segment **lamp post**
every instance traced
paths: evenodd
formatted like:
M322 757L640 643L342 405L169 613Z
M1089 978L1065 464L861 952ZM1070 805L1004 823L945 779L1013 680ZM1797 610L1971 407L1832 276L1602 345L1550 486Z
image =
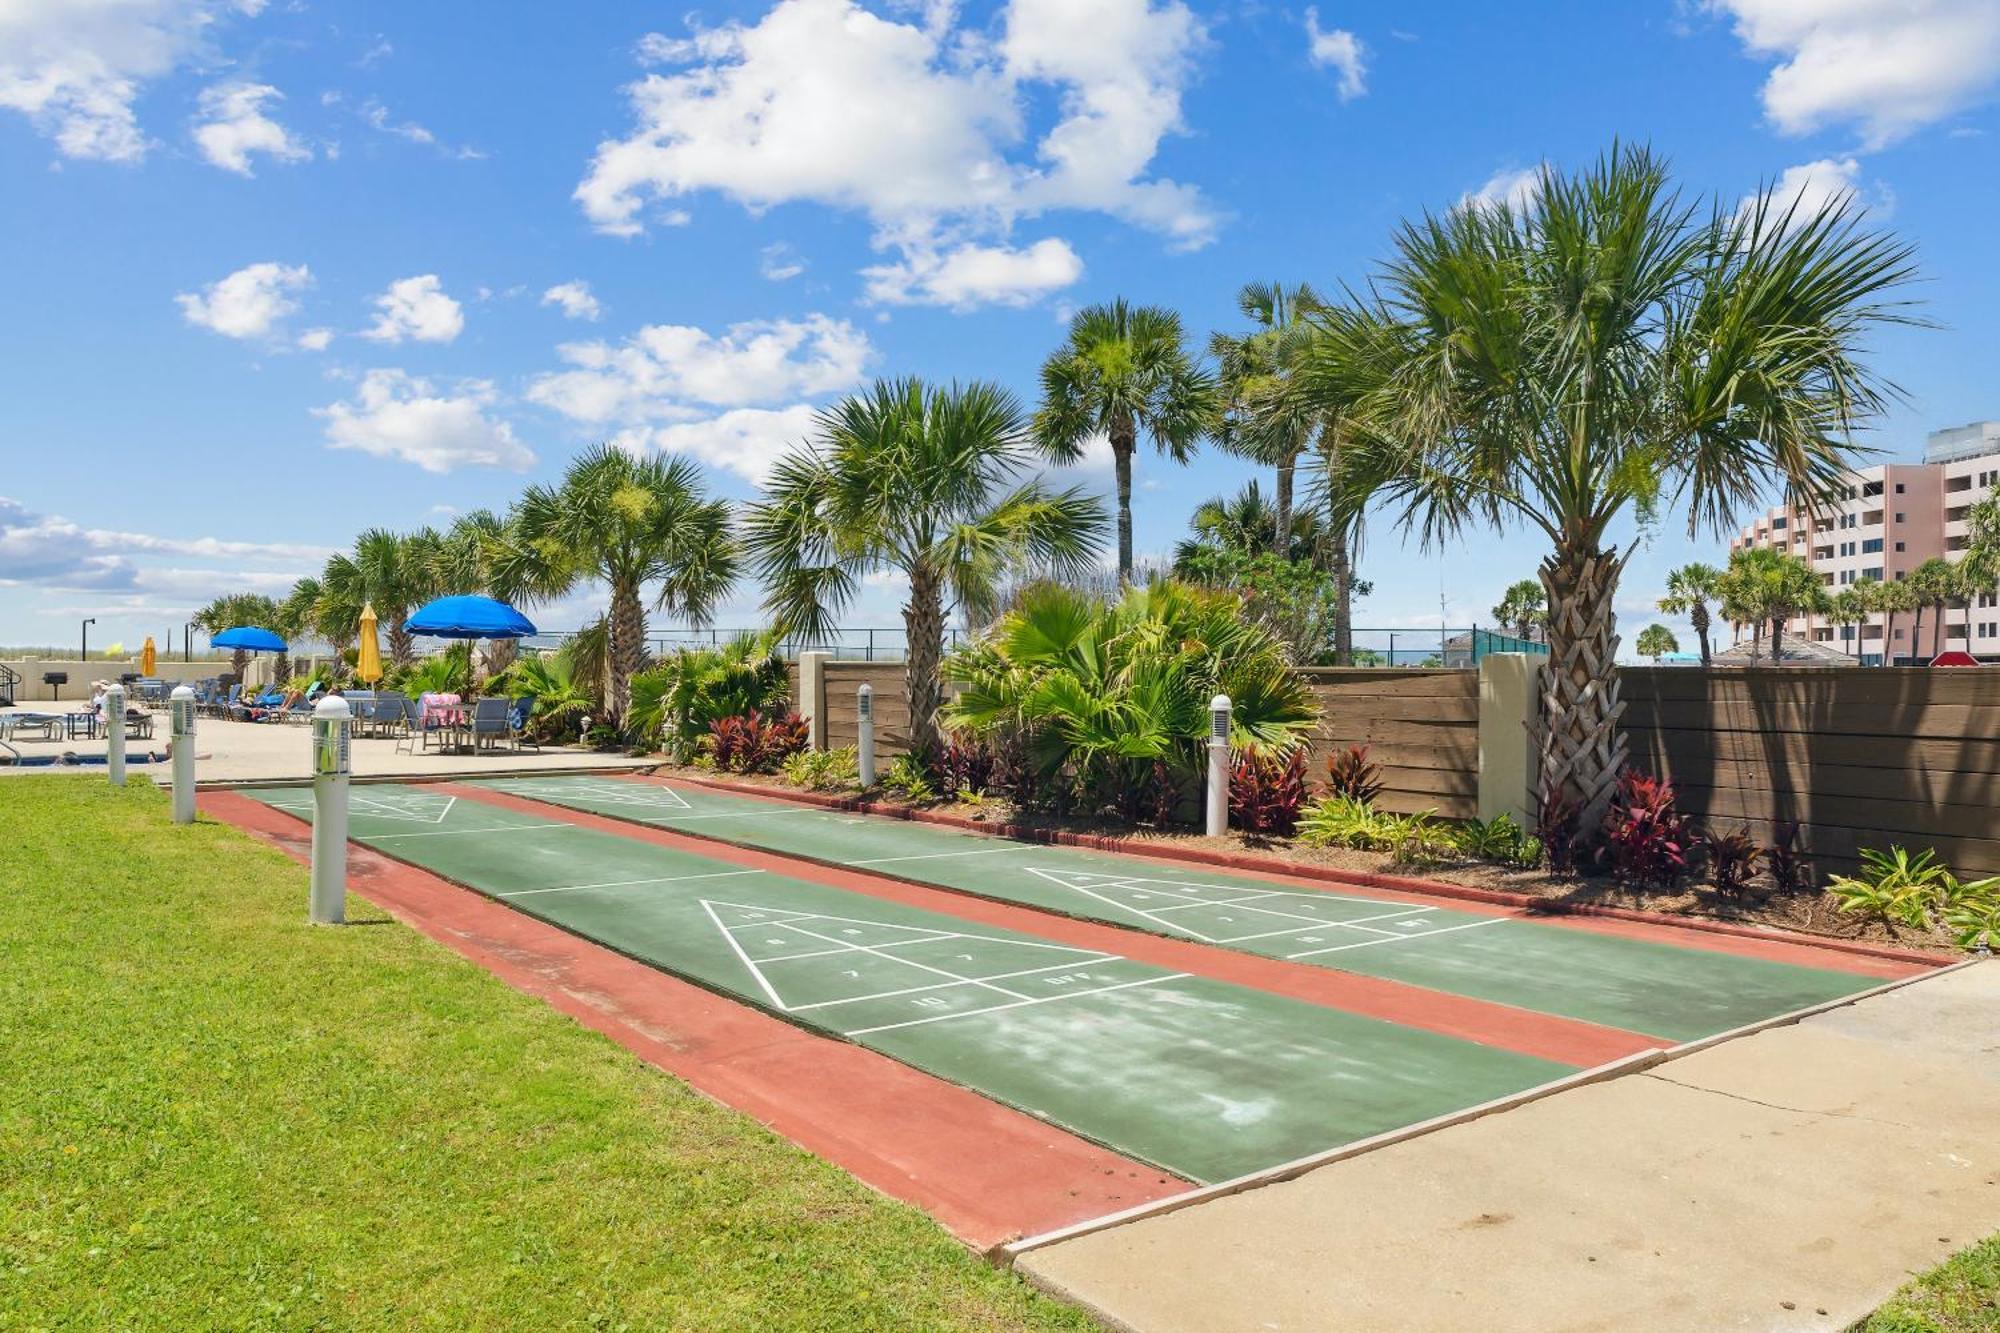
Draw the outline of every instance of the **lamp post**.
M184 627L183 632L184 654L184 662L191 662L191 641L192 631L196 626L194 622L188 622Z
M81 623L80 660L88 662L88 628L96 623L96 617L84 618Z

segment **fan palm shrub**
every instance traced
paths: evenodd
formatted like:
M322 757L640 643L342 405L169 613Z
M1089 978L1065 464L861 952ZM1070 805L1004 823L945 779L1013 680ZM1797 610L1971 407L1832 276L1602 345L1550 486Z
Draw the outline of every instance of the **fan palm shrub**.
M946 710L947 724L984 740L1015 760L1034 789L1082 799L1095 807L1132 805L1163 781L1190 794L1204 762L1209 702L1219 692L1233 700L1231 746L1285 758L1306 741L1318 719L1314 697L1274 634L1241 616L1239 600L1229 594L1164 581L1130 589L1117 601L1101 602L1052 583L1024 590L1014 609L950 661L947 674L962 687Z
M570 657L562 652L522 655L505 672L489 681L489 693L515 699L530 698L529 727L542 740L573 734L583 718L600 711L599 696L577 673Z
M1134 306L1121 299L1080 309L1071 320L1065 342L1045 360L1040 373L1042 403L1033 420L1034 438L1051 458L1064 463L1080 460L1088 443L1100 435L1107 439L1113 456L1116 489L1118 572L1122 583L1133 577L1131 494L1133 460L1142 433L1150 436L1157 449L1176 463L1186 463L1217 424L1220 407L1217 385L1188 352L1179 314L1162 307Z
M1538 572L1548 593L1550 650L1535 729L1545 792L1574 803L1587 831L1599 826L1627 757L1616 668L1615 595L1628 554L1610 540L1615 523L1684 511L1689 532L1732 530L1737 512L1777 488L1805 509L1825 504L1858 453L1851 436L1897 394L1865 362L1865 339L1887 324L1917 322L1896 294L1914 276L1909 246L1862 228L1851 196L1809 211L1766 190L1743 207L1685 204L1670 186L1665 164L1645 149L1615 148L1580 175L1544 170L1526 207L1466 205L1400 227L1392 260L1360 291L1309 316L1315 330L1299 372L1303 393L1341 415L1350 434L1335 483L1349 513L1378 502L1431 545L1455 539L1471 528L1525 524L1545 534L1550 549Z
M888 573L907 579L905 688L914 751L928 755L936 746L945 627L950 609L981 617L992 613L1007 575L1028 566L1063 576L1087 569L1104 522L1097 502L1077 487L1058 491L1021 477L1038 455L1015 397L993 383L933 385L911 378L883 381L818 413L813 441L779 461L747 519L747 542L768 590L765 604L783 635L809 641L824 638L867 574Z
M676 759L685 762L717 720L756 712L766 716L782 714L790 701L790 673L786 662L778 651L780 637L774 630L759 634L742 634L717 647L684 649L666 657L633 677L629 729L641 740L659 740Z
M519 498L501 533L494 536L489 548L490 577L501 585L543 600L565 595L585 582L601 582L609 587L604 704L608 713L621 727L630 708L630 678L646 664L646 589L654 589L653 606L700 624L735 580L739 555L726 502L707 496L698 466L686 458L637 457L607 443L575 457L557 484L532 486Z

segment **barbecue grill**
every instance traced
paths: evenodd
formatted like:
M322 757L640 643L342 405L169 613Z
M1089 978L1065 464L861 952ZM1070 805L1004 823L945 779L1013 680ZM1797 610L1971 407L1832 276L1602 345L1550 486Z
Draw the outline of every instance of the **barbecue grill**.
M68 673L61 671L49 671L42 674L42 683L52 688L55 698L60 699L60 688L68 682Z

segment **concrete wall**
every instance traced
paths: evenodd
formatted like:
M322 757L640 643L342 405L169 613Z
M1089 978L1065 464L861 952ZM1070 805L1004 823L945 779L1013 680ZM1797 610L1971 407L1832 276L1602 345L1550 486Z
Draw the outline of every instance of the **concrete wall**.
M139 671L138 657L126 659L9 659L0 662L15 671L20 678L15 697L18 703L87 701L92 680L115 681L120 675ZM232 671L229 660L198 660L191 662L157 660L155 677L171 682L192 681L218 676ZM246 672L246 683L255 687L270 684L275 663L270 654L257 654L252 656ZM325 659L301 656L291 658L291 672L296 675L307 674ZM67 672L70 680L56 692L42 683L42 674L51 671Z

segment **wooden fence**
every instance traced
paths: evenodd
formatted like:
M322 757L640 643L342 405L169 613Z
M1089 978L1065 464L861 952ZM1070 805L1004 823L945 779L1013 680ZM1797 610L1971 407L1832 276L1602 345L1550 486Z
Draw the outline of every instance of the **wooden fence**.
M1780 821L1800 822L1813 860L1823 872L1851 869L1860 850L1899 843L1913 850L1931 848L1961 876L2000 874L2000 671L1976 669L1775 667L1750 669L1632 668L1623 672L1624 722L1633 764L1674 780L1685 806L1718 832L1744 825L1759 841L1770 842Z
M1470 669L1313 668L1305 671L1320 705L1321 721L1311 760L1314 781L1324 779L1326 755L1354 745L1368 745L1371 759L1381 767L1384 788L1376 806L1394 812L1433 810L1446 819L1472 818L1478 811L1478 671Z

